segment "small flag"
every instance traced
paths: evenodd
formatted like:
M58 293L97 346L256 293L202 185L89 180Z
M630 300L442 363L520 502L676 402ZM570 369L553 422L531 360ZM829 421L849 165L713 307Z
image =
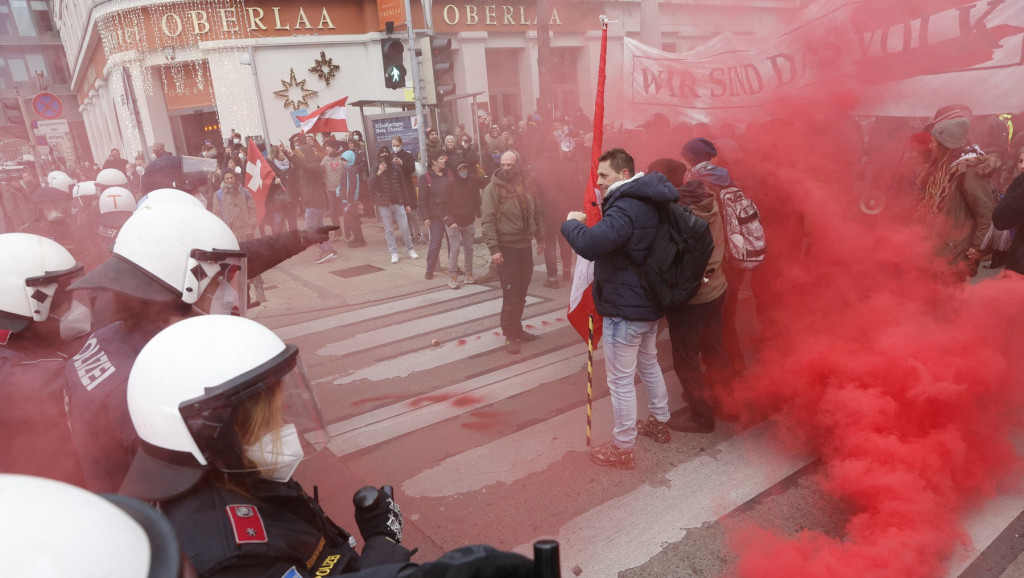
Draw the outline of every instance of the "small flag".
M344 98L320 108L307 115L295 117L300 123L301 133L330 132L348 132L346 106L347 97Z
M263 222L266 210L265 204L272 183L276 177L268 162L256 146L253 140L249 139L246 161L244 186L250 191L255 202L257 213L257 222Z

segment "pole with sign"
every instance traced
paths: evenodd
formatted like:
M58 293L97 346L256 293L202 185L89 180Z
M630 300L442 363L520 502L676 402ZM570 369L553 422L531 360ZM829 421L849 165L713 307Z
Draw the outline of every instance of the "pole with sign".
M416 47L415 34L412 21L410 0L405 0L406 24L408 35L408 43L407 50L410 55L413 86L413 98L417 120L417 131L419 143L426 143L423 122L424 117L423 112L422 89L420 83L420 72L419 59L416 54ZM418 157L423 165L427 167L427 159L424 151L426 147L421 147Z

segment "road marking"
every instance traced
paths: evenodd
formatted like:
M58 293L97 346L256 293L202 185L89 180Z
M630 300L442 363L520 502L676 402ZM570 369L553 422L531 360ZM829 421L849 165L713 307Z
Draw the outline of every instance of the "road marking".
M315 352L319 356L339 356L369 349L394 342L397 336L409 337L431 332L436 332L442 329L486 317L499 315L501 308L502 300L501 298L430 316L353 335L342 341L328 344ZM539 297L527 296L527 305L540 302Z
M786 455L779 450L781 444L775 438L775 422L767 421L753 427L718 445L714 458L703 454L666 472L656 487L644 484L631 492L593 508L565 524L553 538L559 541L562 568L581 567L583 577L615 577L621 571L642 565L661 552L664 545L682 540L688 530L718 519L798 470L812 460L813 456L806 454ZM515 551L532 556L532 543L518 546ZM667 516L665 508L670 503L672 514ZM584 442L578 439L577 445L581 450Z
M950 566L945 574L946 578L955 578L961 575L971 564L1010 524L1024 509L1024 498L1016 494L1010 494L997 497L986 501L977 508L967 513L963 520L964 528L971 537L971 544L962 546L958 552L951 558Z
M376 305L280 328L274 331L283 340L293 339L297 337L375 318L415 309L456 299L465 296L492 290L493 289L485 285L468 285L458 292L447 290L440 290L397 301Z
M430 347L376 363L344 375L339 374L318 379L314 383L331 381L335 386L364 379L374 381L380 381L405 377L416 371L423 371L461 360L467 357L504 346L504 338L500 335L500 331L488 330L436 347ZM522 321L525 326L530 326L531 333L544 333L567 325L564 310L560 310Z
M438 423L579 372L585 367L585 359L576 348L563 348L551 353L504 368L473 379L431 392L421 398L414 398L360 415L345 421L332 424L326 428L331 438L328 446L335 455L340 457ZM461 396L467 396L454 403L448 401ZM575 358L579 363L570 362Z

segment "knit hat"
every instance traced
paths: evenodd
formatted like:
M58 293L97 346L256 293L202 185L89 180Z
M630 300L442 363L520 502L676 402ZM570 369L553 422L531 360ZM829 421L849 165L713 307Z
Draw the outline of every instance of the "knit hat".
M960 149L967 145L967 136L970 129L970 123L969 119L960 117L936 121L930 131L930 133L939 144L949 149Z
M350 150L346 150L340 155L342 159L344 159L350 166L355 163L355 153Z
M698 164L712 159L717 156L717 150L714 144L706 138L700 137L689 140L683 146L679 154L685 159L692 161L692 164Z

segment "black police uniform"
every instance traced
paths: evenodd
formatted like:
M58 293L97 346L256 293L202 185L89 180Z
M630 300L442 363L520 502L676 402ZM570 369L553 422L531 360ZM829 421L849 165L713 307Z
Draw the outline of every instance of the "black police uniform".
M412 552L382 536L371 537L365 544L362 557L354 549L356 543L350 534L330 520L318 503L293 480L283 483L260 479L243 495L216 485L207 477L184 495L161 503L160 508L176 528L184 550L201 578L306 578L314 576L331 576L358 571L364 567L381 566L382 575L394 575L408 563Z

